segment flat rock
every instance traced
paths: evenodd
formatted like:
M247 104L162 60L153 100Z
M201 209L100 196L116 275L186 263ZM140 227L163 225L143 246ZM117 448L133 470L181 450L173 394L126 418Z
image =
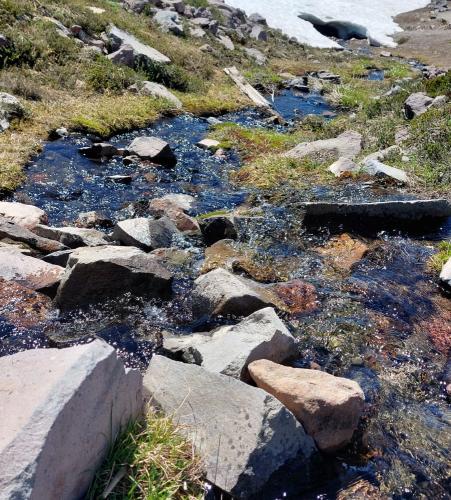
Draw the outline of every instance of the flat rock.
M328 241L324 247L317 248L316 251L327 258L331 262L332 266L339 270L348 271L367 254L369 247L362 241L351 237L349 234L345 233Z
M331 165L328 168L329 171L333 173L336 177L340 177L345 174L354 173L359 172L360 168L354 161L348 158L341 157Z
M315 451L313 440L307 436L292 414L275 399L259 389L247 385L230 377L209 372L198 366L181 363L159 356L154 356L144 378L144 389L155 404L182 426L184 434L193 441L196 450L204 464L207 479L236 498L248 498L253 494L257 494L276 470L295 457L302 457L306 463Z
M4 202L0 201L0 216L4 217L28 229L32 229L38 224L45 224L48 220L47 214L43 210L31 205L14 202Z
M147 254L134 247L104 246L100 247L86 247L75 250L69 258L68 264L57 293L56 302L61 309L73 309L129 293L157 298L167 298L171 292L172 274L160 265L155 257Z
M133 51L135 60L135 64L141 61L149 62L150 61L154 63L167 64L171 62L169 58L153 48L141 42L135 37L129 33L120 29L113 25L111 25L107 32L108 36L116 46L118 50L120 46L125 45L129 46Z
M385 164L375 159L367 160L364 162L363 171L371 175L378 176L385 176L395 180L402 183L406 183L410 182L410 178L406 172L402 170Z
M249 364L249 371L255 383L283 403L303 425L309 435L313 437L319 449L326 452L334 452L348 444L357 428L365 400L363 391L357 383L351 380L333 376L322 371L287 367L267 360L259 360Z
M161 98L166 100L173 104L177 109L181 109L183 107L182 103L178 97L177 97L164 86L155 82L145 81L140 84L135 84L128 88L131 91L136 92L142 95L145 95L157 98Z
M0 422L0 490L2 498L32 498L50 500L60 500L64 498L83 498L94 476L119 432L130 420L138 417L142 407L142 380L139 372L125 369L112 347L98 340L90 344L60 350L54 349L42 349L30 350L0 359Z
M220 144L219 141L218 141L211 139L204 139L200 141L195 145L202 149L214 151L219 148Z
M135 155L143 159L149 160L159 165L165 166L170 168L176 166L177 160L171 148L168 143L156 137L138 137L132 141L132 143L127 148L131 155Z
M66 249L65 245L62 244L51 239L41 237L23 226L13 222L12 220L4 218L0 216L0 240L5 240L23 243L37 252L44 254L59 251Z
M16 282L32 290L47 292L51 293L60 281L64 272L64 268L44 262L38 259L24 255L18 251L5 248L0 248L0 278L7 280Z
M83 212L79 213L75 223L76 227L87 228L93 228L97 227L108 228L112 227L113 225L112 221L108 217L101 213L96 211L90 211L88 212Z
M407 119L412 119L426 112L428 108L432 105L433 99L422 92L418 92L410 95L407 99L404 104L404 112Z
M222 268L218 268L196 279L193 294L193 311L195 316L228 315L246 316L260 309L274 305L274 298L266 291L264 287L250 280L237 276Z
M159 248L167 248L171 246L173 239L178 235L178 230L172 221L167 217L162 217L156 220L145 218L128 219L117 223L113 231L112 239L119 241L124 245L135 246L144 250L153 250Z
M294 148L286 153L285 156L300 159L305 157L332 158L342 158L353 159L361 152L362 146L362 134L352 131L347 131L332 139L327 139L310 142L305 142L298 145Z
M105 234L100 231L91 228L67 227L51 227L42 225L38 225L32 230L39 236L57 241L69 248L76 248L84 246L92 247L106 245L110 243Z
M173 193L175 194L170 194L164 195L161 199L172 203L177 206L184 211L188 211L192 209L196 203L196 198L190 195Z
M95 159L99 160L112 158L114 156L118 155L118 149L113 145L109 143L95 143L90 146L84 147L79 149L79 152L85 156L91 159Z
M210 334L202 335L180 336L165 340L164 347L169 350L178 354L182 359L191 356L204 368L209 371L226 375L246 381L250 381L247 367L252 361L260 359L269 359L276 362L282 362L299 355L295 340L272 308L266 308L255 312L236 325L222 327Z
M444 265L441 271L440 276L440 281L447 287L451 289L451 257Z

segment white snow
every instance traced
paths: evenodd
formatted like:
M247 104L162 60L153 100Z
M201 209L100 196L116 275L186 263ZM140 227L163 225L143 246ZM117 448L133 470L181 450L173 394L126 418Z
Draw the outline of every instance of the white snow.
M280 29L289 36L298 38L298 42L317 47L340 47L337 43L317 31L311 23L299 18L299 14L309 14L325 22L336 21L358 25L366 28L366 35L378 44L389 46L395 46L394 40L390 36L402 29L393 21L393 17L401 13L424 7L429 4L431 0L225 0L231 6L243 9L248 15L257 12L266 18L269 26Z

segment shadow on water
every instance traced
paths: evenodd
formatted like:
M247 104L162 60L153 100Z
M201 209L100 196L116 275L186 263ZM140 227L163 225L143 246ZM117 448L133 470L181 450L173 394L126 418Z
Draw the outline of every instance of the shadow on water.
M292 463L273 477L262 498L369 498L374 484L393 498L446 498L448 457L446 437L449 426L443 380L448 355L435 327L451 322L451 308L427 270L427 261L432 253L431 241L451 237L451 220L446 221L436 228L408 233L395 228L354 235L365 241L369 249L365 257L348 271L337 270L317 250L335 234L353 230L340 224L306 229L296 207L297 202L309 200L371 200L408 198L394 189L380 189L352 182L329 186L312 186L290 195L291 201L275 207L261 199L260 195L230 184L228 174L240 166L239 157L232 151L222 160L194 145L207 134L209 126L205 120L190 115L163 120L147 128L113 137L110 141L119 147L127 146L133 138L144 135L155 135L169 141L179 161L174 170L123 164L119 158L97 164L80 155L77 149L90 143L85 136L74 136L46 144L43 152L29 164L27 182L15 195L18 200L28 200L47 211L52 225L72 223L80 212L98 210L115 220L130 216L127 205L173 192L191 194L197 199L192 215L240 206L253 194L258 206L258 217L244 218L239 227L238 244L252 249L261 265L279 266L284 279L303 279L314 287L318 304L314 309L296 315L284 314L284 320L299 341L300 356L294 365L307 368L314 362L330 373L354 379L361 384L366 396L365 416L352 446L336 459L325 458L317 476L311 476L298 464ZM181 252L168 265L175 274L173 299L166 303L125 296L114 303L93 305L91 310L45 320L30 329L18 326L7 316L0 317L0 355L40 346L57 347L103 338L115 347L128 366L145 369L165 332L185 334L217 325L196 323L191 313L191 291L203 261L204 247L199 240L182 239L176 243ZM275 97L275 107L288 121L310 113L319 114L330 110L319 96L284 92ZM259 111L247 110L220 118L247 126L268 126ZM116 174L132 175L130 185L114 184L106 177ZM237 318L219 318L217 323L233 321Z

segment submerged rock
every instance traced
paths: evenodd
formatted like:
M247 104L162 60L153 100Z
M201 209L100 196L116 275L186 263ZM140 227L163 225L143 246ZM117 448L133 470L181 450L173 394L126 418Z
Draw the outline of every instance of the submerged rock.
M163 217L157 220L145 218L128 219L117 223L114 229L112 239L119 241L124 245L135 246L144 250L152 250L160 248L167 248L171 246L174 238L178 233L177 228L168 217Z
M118 149L114 145L107 143L95 143L90 146L84 147L79 149L79 152L88 158L95 159L99 160L112 158L114 156L118 155Z
M270 288L281 300L284 304L286 309L292 314L297 314L314 311L318 308L318 297L314 286L299 279L297 279L284 283L278 283Z
M305 142L300 144L285 154L288 157L300 159L305 157L336 158L342 158L353 159L361 152L362 146L362 134L352 131L347 131L332 139L327 139L310 142Z
M314 370L286 367L267 360L260 360L249 364L249 371L257 386L270 393L287 407L303 425L309 435L313 437L319 449L326 452L335 452L349 443L358 425L363 408L365 398L360 386L354 381L334 376L318 370Z
M0 411L2 424L0 428L0 489L2 498L32 498L50 500L59 500L63 498L84 498L90 484L114 440L129 421L138 417L142 406L142 380L139 372L125 369L113 348L98 340L93 343L61 350L53 349L38 349L0 358Z
M69 258L68 264L57 293L56 302L61 309L67 310L84 306L128 293L148 296L156 298L167 298L171 292L172 274L160 265L155 257L147 254L135 247L103 246L101 247L86 247L75 250Z
M230 377L209 372L198 366L181 363L159 356L154 356L144 378L144 387L151 401L182 426L182 432L193 441L196 451L203 461L207 479L236 498L248 498L260 490L276 470L295 457L302 457L306 464L315 451L313 440L307 436L292 414L275 399L259 389L247 385Z
M234 326L224 326L210 334L197 334L172 338L164 340L164 348L178 354L182 359L186 359L190 356L205 369L212 372L226 375L246 381L250 380L247 366L253 361L260 359L267 359L277 362L283 362L298 355L298 350L294 338L272 308L266 308L255 312Z
M317 248L316 251L327 258L331 262L332 266L340 270L348 271L367 254L369 248L363 241L353 238L349 234L345 233L328 241L324 247Z
M48 222L47 214L40 208L30 205L14 202L6 202L0 201L0 216L4 217L7 219L28 229L32 229L39 224L44 224Z
M134 139L127 149L131 155L135 155L143 159L149 160L159 165L170 167L175 167L177 160L171 148L168 143L156 137L139 137Z

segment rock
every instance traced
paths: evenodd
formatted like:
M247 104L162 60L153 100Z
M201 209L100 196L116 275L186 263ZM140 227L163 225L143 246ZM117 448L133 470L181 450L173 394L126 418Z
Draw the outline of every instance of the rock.
M130 154L135 155L143 159L149 160L157 164L171 168L175 166L177 162L177 160L171 148L168 143L156 137L141 137L134 139L127 149L129 150Z
M268 33L265 28L264 28L260 25L254 25L249 35L254 40L266 42L268 39Z
M440 274L440 280L442 284L446 287L451 289L451 258L444 264Z
M361 162L365 164L370 161L376 160L381 162L390 158L391 157L402 153L402 149L397 145L393 145L385 149L377 151L366 156Z
M443 95L435 97L431 105L431 107L440 108L444 107L448 101L448 100L447 96Z
M253 48L244 48L245 53L259 65L263 65L267 63L267 58L260 50Z
M0 92L0 133L8 129L10 125L11 120L25 116L25 110L19 100L14 96L8 93Z
M51 253L42 258L43 261L52 264L57 265L62 267L66 267L68 261L71 254L72 254L74 250L72 249L67 249L69 250L64 250Z
M171 62L169 58L151 47L142 43L132 35L120 29L113 25L111 25L106 34L116 48L113 50L118 50L122 46L130 47L133 53L134 63L135 65L139 65L139 63L149 63L167 64Z
M321 80L326 81L337 84L341 84L341 78L339 75L333 74L327 71L322 70L322 71L315 72L311 75Z
M419 92L410 95L407 99L404 104L404 112L407 119L412 119L426 112L428 108L432 105L433 100L434 99L421 92Z
M129 90L139 93L143 95L147 95L152 97L164 99L168 101L172 104L178 109L181 109L183 106L182 102L171 92L164 86L155 82L145 81L139 84L135 84L130 87L129 86Z
M228 50L232 51L236 48L235 47L230 37L229 37L225 35L218 35L216 38L218 42L222 45Z
M52 303L50 298L45 295L36 292L17 283L0 279L0 316L16 328L27 330L41 326L52 317Z
M274 301L270 294L261 286L252 281L235 275L223 269L218 268L196 279L193 294L193 311L195 316L226 315L246 316L257 310L274 305Z
M6 202L0 201L0 216L4 217L28 229L32 229L38 224L44 224L48 222L47 214L42 210L35 206L14 202Z
M38 235L53 240L57 241L69 248L76 248L84 246L94 247L96 246L107 245L110 243L105 234L95 229L91 229L74 227L51 227L42 225L38 225L32 230Z
M123 5L128 9L134 12L139 13L143 12L144 9L149 5L156 5L156 1L146 0L124 0Z
M69 259L67 268L57 292L56 301L60 308L67 310L85 306L93 303L129 293L141 296L148 296L156 298L167 298L171 292L172 275L158 263L154 256L148 255L135 247L102 246L79 248L72 253Z
M361 223L369 222L370 219L379 219L382 223L389 224L395 221L399 222L420 221L426 219L442 219L451 216L451 205L446 199L427 199L425 200L397 200L374 202L305 202L301 203L299 207L305 211L304 223L309 224L321 223L323 218L332 219L340 219L342 222L345 218L350 221L354 220Z
M212 46L208 44L205 44L198 48L202 52L213 53L214 51L214 50Z
M1 358L0 363L2 377L0 381L0 416L2 423L0 431L0 490L3 498L31 498L53 500L84 497L90 484L118 433L131 421L139 416L142 405L142 380L138 371L124 369L113 348L98 340L92 343L61 350L53 349L34 349Z
M144 378L144 389L155 404L182 426L182 432L193 441L196 451L202 459L208 480L236 498L247 498L259 492L273 473L289 460L299 456L306 460L315 452L315 446L291 413L274 398L255 388L229 377L209 372L197 366L180 363L160 356L154 356Z
M268 25L266 20L263 16L258 13L252 13L248 18L249 21L254 24L260 24L264 26Z
M336 177L340 177L345 174L359 172L360 168L354 161L348 158L341 157L331 165L329 166L328 170L333 173Z
M198 27L196 28L190 28L189 33L192 37L197 38L203 38L205 37L207 33L202 28Z
M49 253L62 250L66 248L63 244L54 241L50 239L44 238L37 235L33 232L20 225L13 222L11 220L0 217L0 240L5 240L23 243L40 253Z
M164 10L159 10L152 19L158 24L162 31L166 32L170 32L178 36L182 36L184 33L184 29L179 16L177 12L166 11Z
M24 255L17 251L4 248L0 248L0 278L10 281L16 282L32 290L41 291L51 293L61 280L64 270L62 267L49 264L38 259Z
M195 353L195 358L204 369L215 373L221 373L247 382L251 380L246 367L253 361L260 359L269 359L276 362L282 362L294 357L299 354L294 338L272 308L265 308L255 312L236 325L222 327L210 334L198 334L165 339L164 344L165 348L182 356L188 352Z
M81 154L91 159L99 160L112 158L114 156L118 155L118 150L114 145L107 143L95 143L90 146L78 149Z
M160 198L152 200L149 204L149 210L151 214L157 217L166 216L176 227L180 232L200 233L200 227L197 220L187 215L179 205L170 201L169 199Z
M379 55L382 57L388 58L393 56L392 55L391 52L385 51L381 51Z
M283 302L290 313L291 314L297 314L311 312L317 309L318 305L318 299L315 287L310 284L298 279L297 279L284 283L279 283L271 287L271 289Z
M118 50L112 53L107 56L108 59L115 64L127 66L133 69L136 65L135 50L129 45L122 45Z
M119 184L130 184L134 178L130 175L123 175L117 174L119 175L111 175L106 177L106 179L107 179L114 183Z
M351 440L354 432L357 428L365 400L363 391L357 383L351 380L333 376L322 371L287 367L267 360L260 360L249 364L249 371L255 383L283 403L303 425L307 432L315 441L319 449L325 452L334 452L347 445Z
M334 158L342 158L353 159L361 152L362 146L362 134L352 131L347 131L332 139L328 139L311 142L305 142L300 144L285 154L288 157L300 159L305 157Z
M75 223L76 227L89 228L101 227L104 228L109 228L113 226L113 224L111 220L103 214L95 211L91 211L89 212L85 212L79 213Z
M196 146L202 149L213 151L214 151L219 148L220 144L220 142L212 139L204 139L195 144L197 145Z
M387 165L377 160L365 160L363 170L367 173L371 175L378 176L386 176L391 178L402 183L409 183L410 181L408 174L404 171L400 169Z
M192 209L196 202L196 200L193 196L184 194L179 194L173 193L175 194L169 194L165 195L160 199L170 202L178 207L184 211L188 211Z
M237 232L232 218L226 217L215 216L213 217L209 217L200 221L200 225L203 236L206 243L209 246L223 239L237 239Z
M335 238L333 238L323 247L316 248L316 251L329 259L334 267L340 270L348 271L368 253L369 248L363 241L353 238L349 234L345 233Z
M147 251L153 250L159 248L167 248L171 246L173 239L177 236L178 232L176 227L168 217L163 217L157 220L145 218L128 219L117 223L113 231L112 238L120 242L125 245L137 247Z

